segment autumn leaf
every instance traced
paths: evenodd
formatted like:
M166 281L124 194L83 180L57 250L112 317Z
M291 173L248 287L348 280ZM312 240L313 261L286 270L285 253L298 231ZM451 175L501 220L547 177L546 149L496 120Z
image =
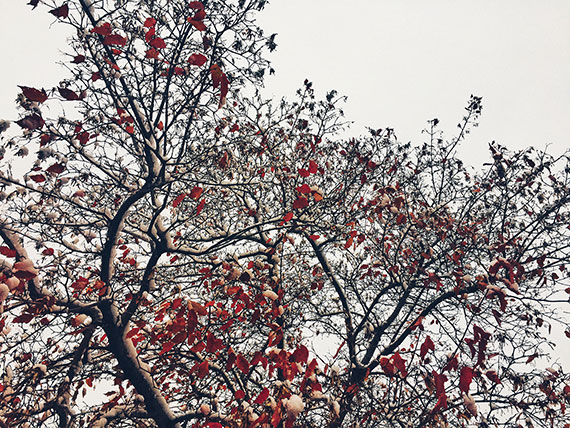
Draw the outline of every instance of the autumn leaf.
M148 43L152 42L151 41L154 37L156 33L156 29L155 27L151 27L145 34L145 41Z
M63 18L63 19L67 18L69 13L69 9L67 4L63 4L62 6L56 8L49 11L49 13L53 15L58 18Z
M194 311L197 315L202 316L204 316L208 314L207 309L202 305L201 304L194 301L190 301L189 300L188 305L189 310Z
M198 203L196 215L199 215L204 207L205 205L205 199L202 199L199 204Z
M143 26L147 28L154 27L156 23L156 19L150 17L146 19L143 25Z
M217 350L222 349L224 348L223 341L220 339L215 338L215 336L210 332L207 333L206 351L211 353L215 353Z
M223 72L218 64L212 64L210 68L211 78L212 76L213 85L214 89L220 87L220 102L219 107L221 108L225 103L225 99L228 92L229 86L229 82L225 73Z
M198 1L191 1L189 4L189 8L196 10L203 10L204 8L204 6L202 2Z
M300 193L307 194L311 193L311 188L306 184L304 184L300 186L295 189Z
M292 212L288 212L283 218L282 225L288 222L289 220L290 222L293 217L293 213Z
M191 191L189 195L191 199L197 200L201 195L203 191L203 188L196 186Z
M195 53L188 58L188 63L191 65L201 66L205 64L207 61L207 57L201 54Z
M19 86L22 90L23 93L26 98L30 101L41 103L45 102L48 98L46 92L42 89L41 91L37 89L29 87L23 86Z
M309 167L308 169L309 173L314 174L316 174L318 170L318 165L312 160L310 160L309 163Z
M202 379L208 374L209 370L209 366L208 361L204 361L198 365L198 372L197 374L198 378Z
M438 400L433 410L431 411L436 412L440 409L446 409L448 405L447 402L447 396L445 392L445 382L449 379L443 373L439 374L435 371L432 371L432 375L433 377L436 390L436 396Z
M166 44L163 39L159 37L155 37L149 42L150 46L151 46L156 49L162 49L166 48Z
M84 62L86 59L87 58L83 55L76 55L73 60L72 63L78 64Z
M405 364L405 360L400 356L399 352L396 352L392 357L393 365L397 368L400 373L402 377L406 377L407 373Z
M175 208L182 202L187 195L186 193L183 193L176 197L172 203L172 207Z
M490 380L497 384L501 384L501 381L496 371L492 370L490 370L485 373L485 374Z
M112 30L111 24L109 23L104 23L99 26L94 27L90 32L98 34L102 36L107 36L111 34Z
M145 58L156 59L158 59L159 55L159 51L153 48L151 48L147 50L145 54Z
M473 369L467 366L461 368L460 375L460 380L459 387L460 391L461 391L467 394L469 391L470 384L471 384L474 373Z
M308 207L308 200L304 197L298 197L293 203L292 208L295 209L302 209Z
M304 345L300 345L293 353L290 358L290 361L293 362L306 363L309 355L308 350Z
M242 370L242 373L247 374L249 373L249 364L247 360L240 354L238 354L236 358L236 365L241 372Z
M65 168L63 164L60 163L56 163L47 168L47 172L49 172L55 174L59 174L63 172Z
M32 114L21 119L15 122L21 127L30 130L41 129L45 123L42 117L35 113Z
M298 172L301 177L305 178L310 176L310 172L305 169L301 168L297 170L299 171Z
M24 259L15 263L13 267L13 271L15 276L20 279L26 280L30 280L34 278L38 275L38 271L33 267L33 262L29 259Z
M201 31L205 31L206 29L206 27L204 23L200 20L196 20L192 18L188 18L188 22L193 25L196 30Z
M16 250L11 249L8 247L4 246L0 246L0 254L4 255L6 257L12 257L10 258L16 257L17 253Z
M67 100L72 101L80 100L81 98L77 93L69 89L65 88L58 87L58 91L63 98Z
M104 45L112 45L125 46L127 42L127 40L123 37L117 34L112 34L105 36L103 42Z
M37 183L40 183L46 181L46 177L41 174L35 174L37 175L33 175L29 176L30 179Z
M254 401L254 404L262 405L269 396L269 389L265 387Z
M434 351L435 347L434 348L434 344L429 335L428 335L425 340L421 346L420 351L420 358L423 359L429 350Z

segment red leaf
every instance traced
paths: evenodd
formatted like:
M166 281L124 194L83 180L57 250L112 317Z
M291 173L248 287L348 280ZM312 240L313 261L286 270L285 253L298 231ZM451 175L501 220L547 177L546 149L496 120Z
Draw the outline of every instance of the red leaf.
M204 8L204 6L202 2L198 1L192 1L189 3L189 7L192 9L197 10L203 10Z
M160 52L155 49L151 48L146 51L145 58L158 59L159 53Z
M205 204L205 198L204 200L203 198L197 207L197 211L196 215L199 215L203 208L204 208Z
M290 212L286 214L283 219L283 222L289 222L293 217L293 212Z
M304 184L300 186L295 189L300 193L307 194L311 193L311 188L306 184Z
M61 6L51 10L48 12L58 18L66 18L68 17L69 9L67 4L65 4Z
M16 250L11 249L8 247L4 246L0 246L0 254L4 255L6 257L16 257L17 253Z
M220 349L224 348L223 341L220 339L215 338L215 337L212 333L208 332L207 335L207 340L206 351L212 353L213 353Z
M151 27L146 33L145 36L145 40L148 44L152 40L156 33L156 31L155 27Z
M149 44L154 48L158 49L162 49L166 48L166 44L162 38L158 37L152 39Z
M452 358L448 359L446 366L444 367L442 371L446 371L457 370L458 366L458 359L457 355L454 355Z
M125 46L127 42L127 40L123 37L117 34L112 34L105 36L103 42L104 45L112 45Z
M244 398L245 398L245 392L242 390L236 390L234 395L236 399L240 400Z
M194 21L203 21L203 20L206 16L206 14L204 10L202 9L203 10L198 10L195 14L191 19Z
M344 248L347 249L353 244L353 237L349 237L349 238L345 244Z
M107 36L111 34L112 30L110 23L103 23L102 25L95 27L90 32L95 33L103 36Z
M207 61L207 57L201 54L193 53L188 59L188 63L191 65L201 66L205 64Z
M61 163L56 163L47 168L47 172L49 172L55 174L59 174L63 172L65 168Z
M35 102L42 103L48 99L46 92L42 89L41 91L37 89L29 87L23 86L18 86L21 88L24 95L28 100Z
M33 114L25 117L15 122L22 128L29 129L29 130L40 129L44 126L45 123L42 117L35 113Z
M434 351L434 344L429 335L428 335L425 340L421 346L420 351L420 355L421 359L423 359L429 350Z
M467 394L468 394L470 385L472 381L473 375L474 374L473 369L467 366L466 366L461 369L460 374L460 382L459 386L460 390L461 391Z
M312 174L313 174L317 173L318 169L318 165L312 160L310 160L309 163L309 167L308 171Z
M94 72L93 74L92 72L91 80L94 81L95 81L99 80L101 76L99 72Z
M432 375L434 379L434 383L436 388L436 397L438 398L438 402L433 410L434 412L441 408L447 408L447 397L445 391L445 383L448 379L443 373L439 375L436 371L432 371Z
M24 314L23 314L14 318L12 322L15 323L28 323L35 317L31 314L26 313Z
M291 356L290 359L291 362L299 362L306 363L309 355L308 350L304 345L300 345L294 352Z
M86 59L87 58L83 55L79 55L75 56L72 62L78 64L84 62Z
M309 238L314 241L318 240L320 237L320 235L319 235L311 234L313 235L309 235Z
M195 20L192 18L188 18L188 22L194 26L198 31L205 31L206 29L206 27L204 23L200 20Z
M298 198L293 203L293 209L301 209L309 206L308 201L305 197L300 197Z
M66 88L62 88L58 87L58 91L63 98L67 100L72 101L79 100L80 96L76 93L73 91Z
M156 19L150 17L146 19L144 23L144 27L148 28L153 27L154 27L156 23Z
M238 354L236 360L236 365L244 374L248 374L249 370L249 364L247 360L240 354Z
M256 399L254 401L255 404L262 405L269 396L269 389L267 388L263 388L263 389Z
M212 64L210 68L210 72L212 77L213 85L214 89L220 87L220 102L219 107L222 107L224 105L226 96L228 91L229 82L225 73L221 69L218 64Z
M490 370L485 373L488 378L492 381L497 384L501 384L501 381L497 373L493 370Z
M208 314L207 310L204 306L199 303L193 301L189 301L189 310L193 311L197 314L201 316L204 316Z
M39 174L35 175L33 175L29 176L30 179L37 183L40 183L46 181L46 179L43 175Z
M203 378L208 374L209 370L209 366L208 361L203 361L203 362L199 364L198 369L198 375L197 373L198 378L202 379Z
M399 352L397 352L392 356L392 360L394 365L400 372L402 377L406 377L407 373L405 365L405 360L400 356Z
M175 208L181 203L186 196L187 194L185 193L183 193L181 194L175 198L172 204L172 207Z
M282 417L281 412L281 406L276 406L276 407L271 418L271 424L273 428L277 428L277 427L281 421Z
M201 195L203 191L203 188L196 186L191 191L189 195L191 199L197 200Z
M308 177L310 174L310 172L302 168L301 167L298 171L299 175L304 178Z

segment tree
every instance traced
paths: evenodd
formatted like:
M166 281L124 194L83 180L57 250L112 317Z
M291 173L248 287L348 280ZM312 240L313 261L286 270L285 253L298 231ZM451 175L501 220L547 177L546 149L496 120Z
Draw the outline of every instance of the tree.
M568 426L570 419L564 408L570 399L570 376L557 364L546 368L551 349L550 330L563 328L570 337L569 323L558 308L568 302L570 171L567 154L558 160L532 149L513 153L495 143L489 145L492 163L472 174L454 154L481 112L481 98L471 97L457 136L447 141L437 129L438 119L430 121L425 143L415 147L397 141L392 129L370 130L370 135L344 141L337 136L344 123L339 98L334 91L319 101L307 81L294 102L262 100L253 90L269 68L262 51L275 48L275 40L256 27L253 15L265 1L70 0L64 4L31 0L30 5L77 29L68 53L70 78L50 90L21 86L19 136L2 140L0 178L3 218L0 225L2 263L0 276L1 426L277 427L478 426L531 427ZM34 162L23 167L20 156Z

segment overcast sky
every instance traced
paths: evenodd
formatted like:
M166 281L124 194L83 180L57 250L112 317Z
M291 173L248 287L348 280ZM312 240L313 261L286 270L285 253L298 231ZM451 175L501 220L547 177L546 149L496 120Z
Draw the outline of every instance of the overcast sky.
M277 33L278 50L271 56L277 75L268 78L266 95L292 95L307 77L321 93L334 88L349 98L345 109L348 119L355 121L354 133L362 133L365 126L395 128L399 140L419 142L427 119L439 118L444 130L453 133L471 93L483 97L483 114L479 128L475 129L460 151L473 166L487 161L487 143L492 140L513 149L531 146L544 149L549 143L551 152L559 154L570 147L570 0L342 0L273 0L258 20L268 33ZM2 65L0 72L0 118L15 120L14 100L19 91L17 85L53 88L66 72L54 63L59 51L66 51L66 33L42 7L32 11L26 0L0 0L0 40L2 48Z
M417 141L427 119L439 118L444 128L453 132L471 93L483 97L483 113L480 126L466 142L467 154L478 159L491 139L513 149L533 145L541 149L552 143L551 152L560 153L570 146L570 1L490 0L469 1L451 0L359 0L353 1L321 0L288 0L271 2L261 19L266 30L278 33L278 49L273 59L278 74L268 81L268 88L275 94L290 93L307 77L323 90L334 88L349 97L346 110L348 118L356 122L355 131L362 131L363 126L395 128L399 139Z
M258 19L268 33L277 33L278 50L271 56L277 73L267 80L267 95L292 95L307 77L321 93L334 88L349 98L345 110L349 120L355 121L354 133L362 133L365 126L395 128L399 139L418 141L428 119L439 118L443 128L452 134L471 93L483 97L483 109L480 127L473 131L462 152L475 161L485 161L487 143L492 139L512 149L532 145L542 149L549 143L551 152L560 153L570 146L570 0L480 0L476 2L463 0L273 0ZM0 72L0 117L13 118L13 100L18 92L17 85L53 87L65 72L53 63L59 51L66 49L65 33L45 8L31 9L26 0L1 0L0 39L2 43L4 65Z

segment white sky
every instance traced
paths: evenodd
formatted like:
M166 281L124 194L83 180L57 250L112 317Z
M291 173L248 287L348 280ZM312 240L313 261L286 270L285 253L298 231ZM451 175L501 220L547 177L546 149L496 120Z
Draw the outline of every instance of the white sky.
M570 0L289 0L273 0L260 17L259 21L268 34L277 33L278 50L271 56L276 75L268 78L266 96L292 96L305 78L309 78L322 95L332 88L349 97L345 110L347 119L355 121L354 133L364 132L364 126L395 128L399 140L419 142L427 119L439 118L443 129L453 133L471 93L483 97L483 113L480 126L471 134L461 150L467 162L476 165L487 161L487 143L492 140L513 149L529 146L544 148L549 143L551 153L560 154L570 146ZM54 63L58 53L66 50L65 33L43 6L32 11L26 0L0 0L0 45L2 49L2 66L0 70L0 119L16 120L13 100L19 91L17 85L52 88L65 75L65 71Z
M465 156L483 161L490 140L514 149L533 145L541 149L552 143L551 152L560 153L570 146L570 0L480 0L476 1L454 0L288 0L272 2L261 17L262 27L279 34L277 38L278 48L272 59L278 75L268 80L268 89L275 94L290 94L308 77L322 92L333 88L349 97L346 108L347 118L356 122L353 131L361 133L365 126L395 128L399 139L418 141L428 119L439 118L444 129L454 132L471 93L483 97L483 113L480 125L465 144Z
M487 143L492 140L513 149L532 145L559 154L570 147L570 0L480 0L476 2L464 0L272 0L258 20L267 33L277 33L278 49L271 56L277 74L267 79L267 96L291 96L307 77L321 94L333 88L349 98L345 110L348 119L355 122L353 133L363 133L365 126L394 128L400 140L421 142L421 132L429 118L439 117L442 128L453 133L471 93L483 97L483 114L480 125L464 145L461 153L475 164L486 161ZM32 11L26 0L0 0L0 39L4 66L0 72L0 118L14 119L13 101L18 92L17 85L53 87L66 74L62 68L54 64L59 52L66 49L66 34L44 7Z

